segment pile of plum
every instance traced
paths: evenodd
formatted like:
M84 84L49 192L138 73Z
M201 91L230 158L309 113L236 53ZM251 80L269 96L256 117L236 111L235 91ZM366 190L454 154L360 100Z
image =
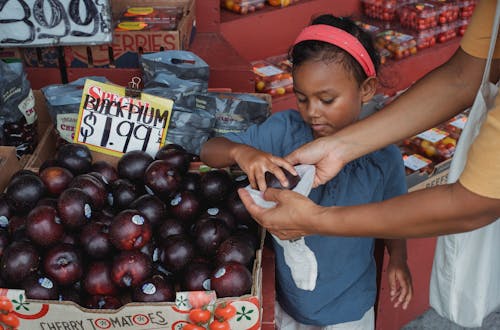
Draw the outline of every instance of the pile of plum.
M63 144L58 149L54 158L47 160L37 169L23 169L14 174L0 199L0 287L24 289L28 298L48 300L71 300L86 308L101 309L115 309L129 302L173 302L177 291L215 290L218 297L237 297L251 292L252 283L252 269L259 242L258 228L249 215L236 192L237 188L249 184L245 176L235 176L223 169L210 169L205 172L188 170L194 157L177 144L168 144L162 147L154 157L142 151L130 151L123 155L115 166L105 161L94 161L91 152L86 146L78 144Z

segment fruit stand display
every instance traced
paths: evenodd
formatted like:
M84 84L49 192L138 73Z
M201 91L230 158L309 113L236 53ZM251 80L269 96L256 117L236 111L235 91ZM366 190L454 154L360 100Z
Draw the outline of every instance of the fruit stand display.
M35 152L22 169L11 147L2 147L2 188L6 192L0 196L0 218L3 222L0 234L3 252L0 269L2 294L13 307L2 313L0 301L0 321L6 326L12 317L24 329L79 326L83 329L103 329L112 326L128 329L186 328L215 327L230 329L263 329L263 314L262 269L265 234L250 218L234 189L247 184L240 172L230 169L209 169L178 145L167 144L153 156L142 151L134 150L117 157L91 151L83 144L61 143L53 127L47 127ZM38 99L37 110L43 118L47 116L40 92L34 91Z

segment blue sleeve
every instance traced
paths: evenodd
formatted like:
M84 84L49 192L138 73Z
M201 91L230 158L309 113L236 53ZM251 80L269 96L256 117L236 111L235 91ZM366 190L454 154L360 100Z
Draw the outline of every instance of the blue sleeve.
M392 198L397 196L402 195L407 193L406 177L403 160L400 151L395 145L391 145L384 149L386 158L385 162L388 166L387 171L384 176L385 186L383 198L384 200Z
M297 139L298 135L293 133L299 131L301 126L301 120L296 111L292 110L278 112L272 115L262 123L253 125L243 132L232 133L226 133L224 137L234 142L248 145L260 150L270 153L277 156L283 156L289 151L287 146L291 145L293 141Z

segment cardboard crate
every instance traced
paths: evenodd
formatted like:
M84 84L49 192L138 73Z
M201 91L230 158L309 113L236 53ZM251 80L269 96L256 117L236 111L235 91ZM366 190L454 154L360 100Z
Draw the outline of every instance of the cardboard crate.
M130 303L116 310L101 310L87 309L69 301L52 301L27 299L23 290L11 289L0 289L0 295L5 295L13 302L16 316L20 319L21 325L19 329L86 329L90 330L115 328L137 330L170 329L179 329L188 321L189 301L189 296L193 292L183 292L177 293L176 302L152 303ZM268 312L273 306L267 306L268 314L263 319L263 294L262 289L263 283L262 270L265 231L261 231L261 245L257 251L252 271L252 277L253 285L249 294L238 297L219 298L214 303L229 302L237 309L237 315L230 320L231 329L261 329L264 319L267 325L273 324L275 315ZM52 123L45 127L45 131L34 153L25 164L24 168L36 171L45 160L54 158L56 150L57 134ZM115 166L120 158L92 151L93 161L106 160ZM42 99L36 103L36 109L42 119L49 118L45 103ZM12 174L20 168L19 163L17 167L9 165L10 171L3 175L0 188L4 188ZM267 283L266 287L274 297L274 268L268 275L272 283ZM192 163L191 170L195 171L200 169L203 163ZM274 259L268 250L266 259L267 264ZM35 97L43 99L43 94L39 91L35 91Z
M20 320L19 330L48 329L73 329L90 330L115 328L133 330L181 329L188 322L188 316L191 306L189 302L190 297L200 292L183 292L177 293L176 302L154 303L129 303L116 310L97 310L84 308L70 301L55 301L27 299L23 290L9 289L0 289L0 294L8 297L14 305L14 313ZM251 294L235 298L223 298L215 300L216 304L223 302L230 303L237 309L237 315L229 320L231 329L260 329L262 313L260 300L262 271L261 264L263 250L258 250L253 272L253 285Z
M21 321L20 329L86 329L90 330L115 328L136 330L179 329L188 321L188 313L190 309L189 296L193 292L177 292L176 302L152 303L129 303L116 310L99 310L87 309L69 301L47 301L27 299L23 290L9 289L0 289L0 295L6 295L13 302L15 309L15 314ZM236 308L238 314L230 320L231 329L258 329L262 327L263 314L262 281L262 257L265 232L261 231L261 247L257 250L252 272L252 287L250 293L239 297L230 297L217 299L214 303L229 302ZM23 168L36 171L44 160L52 158L55 154L55 145L57 138L54 128L49 126L35 152ZM119 158L92 151L93 161L105 160L115 165ZM3 186L7 184L9 178L20 166L9 171L10 175L2 176ZM190 170L198 170L202 163L193 163ZM274 322L274 315L266 317L266 324ZM267 287L271 286L268 282Z
M23 62L26 67L32 67L55 68L60 68L60 59L64 54L63 47L52 47L32 47L18 48Z
M6 62L17 61L22 61L22 56L21 52L19 48L6 48L0 47L0 59Z
M22 168L21 164L17 158L16 153L16 148L9 146L0 146L0 171L3 175L0 175L0 191L4 191L5 188L9 181L11 177L14 173Z
M447 182L448 174L450 166L452 159L449 159L436 165L431 173L422 173L416 172L407 176L406 179L409 192L444 184L448 183Z
M113 35L113 40L111 45L107 44L96 46L69 46L64 49L66 66L73 68L101 67L120 68L139 68L139 54L178 49L183 50L188 48L195 32L195 0L170 0L166 1L160 0L129 0L121 1L115 0L112 3L113 16L116 21L119 15L129 6L182 6L184 9L184 15L180 20L176 30L170 31L115 31Z

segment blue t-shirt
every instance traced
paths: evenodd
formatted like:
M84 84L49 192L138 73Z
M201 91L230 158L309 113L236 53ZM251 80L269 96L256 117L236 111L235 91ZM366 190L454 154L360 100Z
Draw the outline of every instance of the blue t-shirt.
M306 324L321 326L336 324L360 319L375 303L377 287L376 282L376 266L373 254L374 246L374 238L326 236L313 235L305 237L306 244L315 254L318 265L318 275L315 289L311 291L299 289L294 283L290 269L285 262L282 247L275 241L276 264L277 299L284 310L299 322ZM403 162L399 150L392 145L357 159L349 163L329 182L312 190L308 197L318 204L324 206L346 206L381 201L407 192ZM298 111L288 110L274 114L261 124L252 126L242 133L229 133L224 136L235 142L246 144L274 155L282 157L314 139L311 129L302 119Z

